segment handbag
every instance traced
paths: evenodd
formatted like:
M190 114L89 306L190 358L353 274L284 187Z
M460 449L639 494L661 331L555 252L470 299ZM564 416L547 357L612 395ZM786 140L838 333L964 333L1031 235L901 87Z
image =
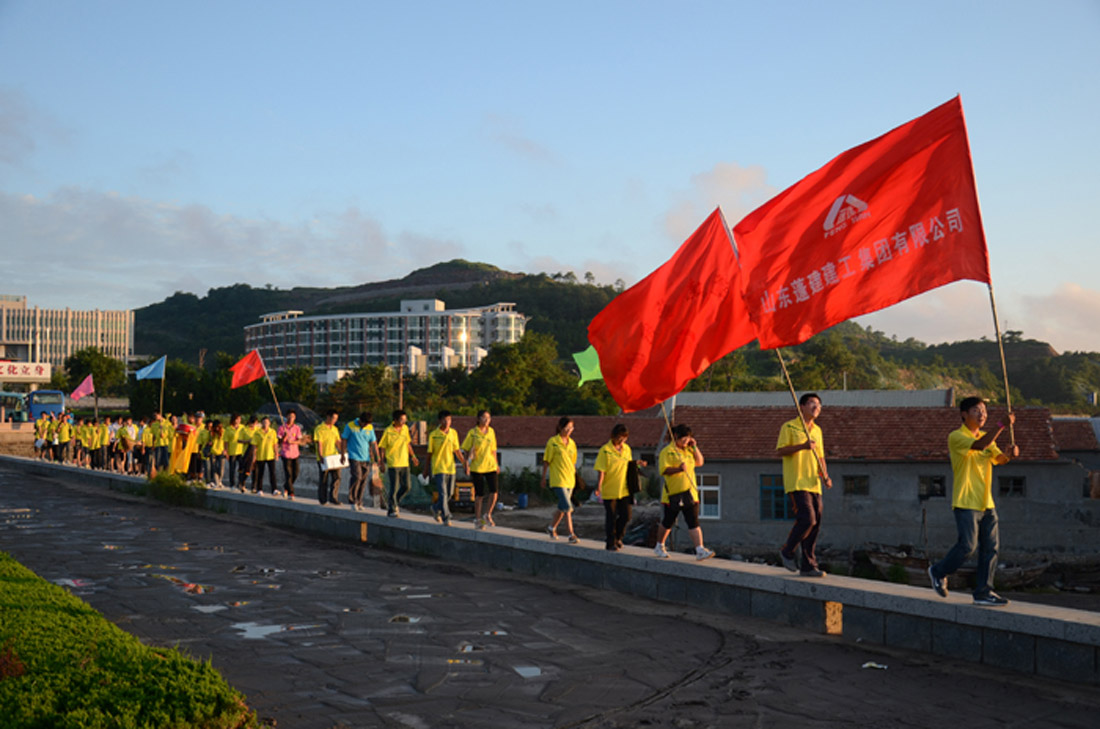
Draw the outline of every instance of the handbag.
M626 477L625 477L628 494L634 495L640 492L640 479L638 467L636 461L631 461L627 463Z

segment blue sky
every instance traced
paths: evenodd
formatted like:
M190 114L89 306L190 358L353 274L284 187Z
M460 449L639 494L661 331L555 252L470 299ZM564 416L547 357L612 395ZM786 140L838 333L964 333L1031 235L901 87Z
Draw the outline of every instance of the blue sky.
M71 2L0 0L0 238L9 279L2 292L28 295L31 305L112 308L140 307L182 290L198 293L231 283L337 286L398 277L435 262L459 257L526 272L591 271L599 281L633 283L665 260L717 204L731 223L837 154L961 94L967 119L1002 324L1066 350L1100 350L1100 256L1093 212L1100 187L1100 4L1094 0L1035 2L403 2ZM986 288L978 283L960 282L859 320L891 334L934 342L994 335Z

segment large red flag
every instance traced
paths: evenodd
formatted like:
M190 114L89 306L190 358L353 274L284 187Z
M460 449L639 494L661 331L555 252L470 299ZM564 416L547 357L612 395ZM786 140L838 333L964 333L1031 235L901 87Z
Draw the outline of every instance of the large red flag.
M603 378L616 402L627 412L647 408L679 392L687 382L702 373L710 364L736 348L756 338L741 299L739 273L734 249L720 209L716 209L690 238L686 240L672 258L640 282L618 295L593 319L588 328L588 338L598 351Z
M839 156L751 213L733 228L740 256L746 303L763 349L799 344L820 331L852 317L876 311L930 289L961 279L990 282L989 266L961 102L958 96L924 115Z
M266 372L262 359L257 350L252 350L234 365L230 368L233 373L231 385L231 390L248 384L265 376Z

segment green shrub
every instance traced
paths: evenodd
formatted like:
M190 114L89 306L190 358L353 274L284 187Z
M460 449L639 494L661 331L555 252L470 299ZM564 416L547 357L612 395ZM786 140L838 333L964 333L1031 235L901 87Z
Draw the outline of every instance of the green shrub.
M63 589L43 580L0 551L0 713L4 726L13 729L49 728L98 729L110 727L197 729L234 729L257 726L256 714L247 708L242 695L228 685L209 663L192 660L176 650L148 647L99 615L89 606Z
M188 507L203 507L205 503L205 496L206 490L204 486L192 486L180 474L165 472L160 472L154 478L149 480L147 488L147 495L169 504Z

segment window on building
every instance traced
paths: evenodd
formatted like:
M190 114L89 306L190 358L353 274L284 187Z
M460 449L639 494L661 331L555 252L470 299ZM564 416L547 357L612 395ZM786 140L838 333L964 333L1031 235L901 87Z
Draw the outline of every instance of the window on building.
M843 494L846 496L870 496L870 480L868 475L843 475Z
M535 468L537 472L541 469L543 462L543 458L544 452L539 452L534 455Z
M760 520L793 520L794 514L790 501L784 492L782 474L762 474L760 478Z
M919 476L918 483L918 498L923 501L932 498L942 498L946 497L946 476Z
M593 452L586 452L582 454L582 467L587 468L593 468L597 457L597 453Z
M1026 497L1026 477L1020 476L998 476L999 494L1002 497Z
M699 517L706 519L721 519L720 475L715 473L696 473L700 502Z

